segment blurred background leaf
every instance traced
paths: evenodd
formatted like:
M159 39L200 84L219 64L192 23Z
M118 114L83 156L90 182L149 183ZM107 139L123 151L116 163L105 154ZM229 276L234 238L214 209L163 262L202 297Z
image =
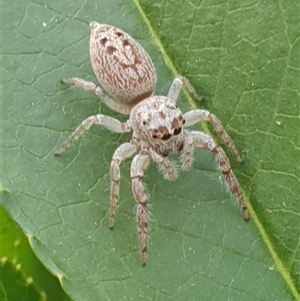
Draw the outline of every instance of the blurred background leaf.
M1 263L0 267L1 269L0 274L1 300L14 301L36 301L55 301L60 300L65 301L70 300L63 291L57 278L50 274L42 264L36 257L31 248L26 237L22 231L8 215L4 209L0 207L1 225L1 248L0 253Z

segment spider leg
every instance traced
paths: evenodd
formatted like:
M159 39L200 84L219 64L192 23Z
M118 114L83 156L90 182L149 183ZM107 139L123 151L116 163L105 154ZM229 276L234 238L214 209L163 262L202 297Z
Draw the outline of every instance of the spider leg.
M199 101L200 101L204 98L203 97L198 95L195 90L194 88L187 78L183 77L176 77L173 81L173 82L169 90L167 97L171 98L176 104L180 92L183 87L186 88L193 98Z
M65 142L62 147L55 152L55 156L57 156L61 155L64 151L68 149L72 143L73 142L83 135L85 131L89 130L92 125L100 125L114 132L120 133L129 132L131 131L131 128L128 122L124 123L122 123L118 120L114 118L105 115L99 114L97 114L89 117L82 121L81 123L69 137Z
M121 176L120 171L120 165L124 159L131 157L137 150L138 144L134 139L130 143L128 142L121 145L116 149L113 155L110 168L110 176L111 180L110 193L110 215L109 219L110 229L113 229L116 212L116 208L119 197L120 180Z
M102 88L98 87L93 83L77 77L72 77L74 78L70 78L61 80L61 82L65 84L74 85L94 94L101 99L102 102L106 104L109 108L122 114L129 115L130 111L130 107L127 106L129 105L125 105L120 102L118 102L109 96Z
M145 169L148 167L150 161L150 157L148 154L144 154L140 153L141 154L136 155L133 160L131 166L131 171L132 189L134 197L136 204L136 209L137 227L139 238L139 242L141 254L141 261L143 266L147 265L146 264L147 240L148 217L147 202L147 196L145 192L145 188L142 182L142 177L143 179Z
M193 162L193 154L194 146L192 137L189 134L185 136L184 146L182 151L181 160L182 163L181 168L183 171L187 171L190 170Z
M206 149L214 153L219 162L221 172L225 179L230 189L233 194L237 199L241 207L243 212L244 220L249 221L249 214L247 206L240 186L237 179L234 174L231 168L230 163L223 149L215 142L213 138L203 132L193 131L187 134L192 138L189 143L192 143L195 147L199 148Z
M240 164L242 161L242 159L233 141L229 135L224 128L222 124L218 118L213 114L206 110L199 109L195 109L188 112L184 114L184 118L186 122L184 126L189 126L202 121L209 121L218 135L223 141L232 151L236 157L237 160Z
M158 165L159 169L162 173L165 180L173 181L178 178L178 173L176 168L176 164L165 157L162 156L156 152L151 148L149 149L150 153L151 159Z

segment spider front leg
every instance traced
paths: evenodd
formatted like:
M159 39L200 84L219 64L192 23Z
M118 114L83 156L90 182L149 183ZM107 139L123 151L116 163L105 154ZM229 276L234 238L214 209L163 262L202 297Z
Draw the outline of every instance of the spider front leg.
M123 114L128 115L130 112L130 107L121 103L122 102L117 102L107 94L104 90L97 86L93 83L77 77L72 77L74 78L70 78L61 80L61 82L65 84L74 85L94 94L101 99L101 101L107 105L111 109Z
M81 123L70 136L60 149L59 149L55 152L55 156L57 156L61 155L64 151L68 149L72 143L73 142L83 135L85 131L89 130L92 125L100 125L114 132L119 133L130 132L131 130L131 126L130 128L129 122L123 123L116 119L111 117L100 114L98 114L89 117L82 121Z
M195 109L184 114L184 118L186 122L184 127L192 125L198 122L205 121L209 121L218 135L223 141L232 151L236 157L237 160L240 164L242 161L242 159L233 141L229 135L224 128L222 124L218 118L213 114L206 110L199 109Z
M114 153L113 156L111 163L110 170L111 185L110 190L110 215L109 219L110 229L113 229L114 225L115 216L116 212L116 208L119 197L120 177L121 179L120 169L120 165L124 159L125 159L132 156L136 151L139 143L136 140L132 139L133 140L129 143L125 143L119 146Z
M133 160L131 166L131 171L132 189L134 197L136 204L136 209L137 227L139 238L139 242L141 254L141 261L143 266L147 265L146 264L147 240L148 218L147 201L147 197L144 186L142 182L142 177L143 179L145 169L147 168L150 162L150 158L148 154L144 154L140 153L140 154L136 155Z
M195 90L194 88L187 78L183 77L176 77L173 81L173 82L169 90L167 97L171 98L174 102L175 103L176 103L180 92L183 87L187 89L187 91L191 94L193 98L199 101L200 101L204 98L203 97L198 95Z
M244 197L237 179L234 174L231 168L230 163L223 149L208 135L202 132L193 131L186 134L193 139L189 140L195 147L204 149L208 149L210 151L215 154L219 162L221 172L225 179L230 189L233 194L237 199L241 207L243 212L244 220L249 221L249 214L247 206Z
M190 170L193 162L193 152L194 148L193 141L192 137L189 135L185 135L184 146L182 151L181 160L182 163L181 168L183 171L187 171Z

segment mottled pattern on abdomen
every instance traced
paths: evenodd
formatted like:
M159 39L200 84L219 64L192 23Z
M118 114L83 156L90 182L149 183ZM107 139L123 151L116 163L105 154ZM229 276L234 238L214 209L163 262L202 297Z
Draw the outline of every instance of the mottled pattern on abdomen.
M128 104L130 108L142 100L152 95L155 89L157 78L155 68L150 57L141 45L129 35L119 29L109 25L93 23L91 27L90 50L90 56L92 60L92 66L95 74L102 87L113 97L115 101L120 102L124 104Z

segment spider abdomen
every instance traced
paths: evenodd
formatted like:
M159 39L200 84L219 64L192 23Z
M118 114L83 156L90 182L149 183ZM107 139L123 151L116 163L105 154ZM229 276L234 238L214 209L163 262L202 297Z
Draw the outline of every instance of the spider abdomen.
M91 32L90 39L90 57L93 70L99 82L109 95L117 102L127 105L131 108L142 100L153 95L156 86L157 77L155 68L150 57L143 47L138 42L125 32L113 26L104 24L100 24L93 21L90 25Z

